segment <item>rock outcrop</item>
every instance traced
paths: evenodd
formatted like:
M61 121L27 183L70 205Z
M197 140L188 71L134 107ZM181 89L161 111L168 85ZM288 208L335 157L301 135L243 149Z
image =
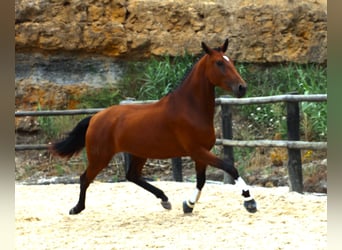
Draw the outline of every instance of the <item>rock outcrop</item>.
M231 41L229 51L231 57L241 62L278 62L289 61L302 63L311 62L323 63L327 61L327 2L323 0L273 0L269 1L253 0L225 0L205 1L167 0L163 1L151 0L104 0L100 1L90 0L16 0L15 39L17 52L26 51L38 51L44 53L67 51L83 53L93 53L120 58L133 59L165 54L178 55L186 51L195 54L201 53L200 42L205 41L212 45L219 45L226 37L230 37Z

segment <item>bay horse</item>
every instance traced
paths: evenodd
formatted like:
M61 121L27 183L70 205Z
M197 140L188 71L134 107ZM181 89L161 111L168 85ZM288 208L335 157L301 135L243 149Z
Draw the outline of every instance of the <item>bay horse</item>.
M87 168L80 177L80 191L78 203L68 213L77 214L85 209L86 190L90 184L101 170L106 167L115 153L126 152L131 155L130 165L126 174L126 179L145 189L161 199L161 205L166 209L171 209L171 203L163 191L144 180L142 176L142 170L147 158L162 159L189 156L194 160L197 180L195 192L189 199L183 202L183 213L192 213L195 204L199 198L206 179L206 167L210 165L226 172L233 177L235 183L241 189L245 207L247 211L253 213L257 211L256 202L249 192L249 188L239 174L232 162L222 160L210 152L216 140L213 122L215 105L215 85L225 90L232 93L239 98L244 96L248 86L237 71L232 61L225 55L229 43L227 38L222 46L214 49L210 48L202 41L201 45L205 53L195 64L178 87L155 103L145 104L114 105L80 121L67 137L59 141L50 144L49 148L52 154L69 159L86 147L88 162Z

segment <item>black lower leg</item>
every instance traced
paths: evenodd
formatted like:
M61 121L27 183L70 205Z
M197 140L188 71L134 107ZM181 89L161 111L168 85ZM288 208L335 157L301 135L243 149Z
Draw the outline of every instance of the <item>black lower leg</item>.
M197 171L196 176L196 181L197 181L196 185L197 189L201 191L205 183L206 179L206 177L205 170L201 170L203 171Z
M162 200L161 202L162 206L166 209L171 209L171 204L168 200L168 198L161 189L158 188L145 181L144 179L140 178L136 180L133 180L133 182L141 187L155 195L156 197L161 199Z
M200 196L201 192L206 180L205 169L206 171L206 165L201 165L203 164L196 163L196 180L197 180L195 193L193 195L190 199L184 201L183 204L183 212L187 214L192 212L196 202L197 202Z
M146 190L152 193L158 198L159 198L163 201L168 201L168 198L161 189L160 189L145 181L144 179L140 178L138 180L134 181L132 181Z
M239 174L237 169L235 168L234 163L230 160L225 160L227 161L222 161L221 166L222 166L222 170L223 170L227 173L235 180L237 180L239 178Z
M69 212L69 214L77 214L81 212L81 211L85 209L85 205L86 191L89 185L89 184L86 179L86 170L80 177L80 193L78 202L76 206L72 208Z
M161 203L163 207L167 209L171 209L171 205L168 201L168 197L165 195L163 191L154 186L147 182L141 177L141 173L146 160L145 158L141 158L134 155L130 155L130 165L126 175L127 180L128 180L134 183L155 195L156 197L161 199L162 201Z

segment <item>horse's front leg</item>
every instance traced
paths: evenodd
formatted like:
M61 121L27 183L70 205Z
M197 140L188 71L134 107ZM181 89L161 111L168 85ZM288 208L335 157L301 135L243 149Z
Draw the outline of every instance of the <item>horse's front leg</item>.
M231 161L224 161L220 159L213 154L209 151L205 149L201 149L194 154L193 159L197 159L195 160L204 164L210 165L217 168L221 169L232 176L234 180L236 185L242 190L242 195L244 198L244 206L247 210L249 212L253 213L257 211L257 206L256 202L250 193L249 188L249 187L241 177L240 177L238 172L234 165Z
M250 189L249 187L238 173L237 169L236 169L231 161L222 161L218 166L233 177L236 186L238 186L242 192L241 194L244 198L244 202L243 204L247 211L251 213L255 213L257 210L257 205L255 200L251 194L250 193Z
M206 165L196 162L196 180L197 178L196 188L194 191L194 192L191 197L183 202L183 212L186 213L190 213L192 212L196 202L199 200L203 186L204 186L206 179Z
M257 210L257 205L255 200L251 194L250 195L249 187L238 173L237 169L236 169L231 161L223 161L217 166L232 176L235 182L235 186L236 184L242 191L241 195L244 197L244 202L243 204L247 211L251 213L255 213Z
M239 176L237 179L233 179L235 180L235 185L237 185L242 191L242 195L244 198L244 206L249 212L254 213L257 211L257 205L255 200L251 195L249 191L249 187L248 186L243 179Z

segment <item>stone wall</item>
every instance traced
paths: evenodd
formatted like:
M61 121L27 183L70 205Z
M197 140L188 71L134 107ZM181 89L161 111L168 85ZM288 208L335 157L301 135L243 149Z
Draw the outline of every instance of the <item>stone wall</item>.
M228 54L234 59L243 62L280 62L289 61L303 63L310 62L325 63L327 59L327 2L323 0L272 0L268 1L254 0L218 0L214 1L158 0L104 0L100 1L92 0L16 0L15 36L16 52L37 51L42 53L63 52L68 51L74 53L94 53L114 57L128 59L146 58L152 55L161 55L165 54L178 55L186 51L196 54L201 53L200 42L205 41L211 46L217 46L228 36L231 41Z

